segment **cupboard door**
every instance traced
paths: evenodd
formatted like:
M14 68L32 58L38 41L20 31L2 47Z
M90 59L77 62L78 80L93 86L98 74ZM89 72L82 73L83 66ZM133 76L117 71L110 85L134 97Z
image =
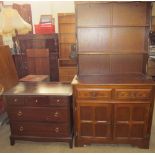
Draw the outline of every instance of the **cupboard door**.
M111 105L105 104L101 104L103 105L87 105L81 106L79 107L80 111L79 114L80 120L79 124L80 136L84 138L88 137L93 138L101 138L107 140L111 139L112 135L112 127L111 120L112 120L111 116L112 110Z
M149 112L149 105L147 104L118 104L114 106L114 139L119 141L126 140L141 140L146 138L147 134L147 128Z

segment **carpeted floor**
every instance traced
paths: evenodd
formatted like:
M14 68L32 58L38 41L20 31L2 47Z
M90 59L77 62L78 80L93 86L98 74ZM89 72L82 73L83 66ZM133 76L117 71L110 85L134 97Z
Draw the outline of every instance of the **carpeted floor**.
M72 149L70 149L68 144L66 143L42 142L38 142L20 141L16 141L16 143L14 146L10 146L9 137L10 133L9 129L9 125L4 125L0 127L0 152L6 153L5 152L10 153L12 152L33 153L37 152L36 153L40 152L44 153L45 152L52 153L52 152L56 153L71 152L76 153L76 152L80 153L83 152L85 153L90 152L94 153L99 152L107 153L112 152L110 153L120 152L124 152L128 153L132 152L137 152L141 153L146 152L155 152L155 109L154 112L154 116L152 126L151 138L150 143L150 149L142 149L128 145L106 145L100 144L96 145L94 144L89 146L83 147L75 147Z

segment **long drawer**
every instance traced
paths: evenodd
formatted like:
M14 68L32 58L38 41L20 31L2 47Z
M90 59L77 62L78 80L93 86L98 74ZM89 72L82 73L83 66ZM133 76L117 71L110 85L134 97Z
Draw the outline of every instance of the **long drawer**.
M97 89L89 88L90 89L82 88L78 88L76 92L78 100L79 99L96 99L94 100L99 99L99 100L104 99L111 99L112 95L112 89L108 89L104 88L106 89L99 88L101 89Z
M147 100L151 99L151 93L152 93L151 89L115 89L115 91L114 98L117 99L121 100L130 99L143 100Z
M38 106L36 107L41 106L67 106L69 102L69 98L67 97L60 97L54 96L50 97L46 96L30 96L26 97L22 96L7 96L7 104L10 106Z
M77 99L81 99L96 100L111 100L109 99L118 100L150 100L152 95L152 89L150 88L110 88L112 89L108 88L78 88L77 87L76 92Z
M27 123L17 122L12 122L11 125L11 130L13 135L16 136L16 135L19 136L32 136L47 137L51 136L52 137L64 137L69 136L69 128L67 124L57 124L41 123L29 123L31 122Z
M69 111L68 108L62 108L60 107L56 108L38 107L11 107L13 108L8 108L9 116L12 122L13 121L33 121L54 122L67 122L68 120Z

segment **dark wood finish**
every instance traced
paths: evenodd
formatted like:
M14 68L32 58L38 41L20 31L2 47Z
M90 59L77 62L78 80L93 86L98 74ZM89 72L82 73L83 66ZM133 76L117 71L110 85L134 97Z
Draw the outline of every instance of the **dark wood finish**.
M75 14L73 13L59 13L58 16L59 35L59 57L60 55L59 64L59 81L64 82L70 82L72 81L74 76L76 75L77 71L76 63L75 62L71 63L69 63L73 61L70 59L71 51L71 45L76 43L75 26Z
M75 134L75 146L81 146L94 143L121 144L129 144L138 146L142 148L149 148L149 144L154 101L155 85L154 81L145 75L148 56L148 47L149 43L148 39L148 35L150 23L150 3L144 2L75 2L76 6L76 10L78 54L78 76L75 77L72 83L73 84L74 104L74 112L75 126L74 130Z
M29 74L40 75L48 75L50 74L49 59L49 50L47 49L27 49L26 52L27 57L28 71Z
M152 116L154 101L155 86L154 82L141 75L129 75L129 73L126 77L125 75L119 76L115 75L111 76L94 76L80 77L77 81L77 77L73 80L74 106L75 130L75 146L81 146L93 143L99 143L130 144L138 146L144 148L148 148L149 146L150 135ZM125 76L123 79L122 76Z
M41 82L46 81L44 82L49 81L49 79L48 75L28 75L18 80L21 82Z
M59 54L58 49L59 51L58 42L58 36L56 33L52 33L54 34L46 35L33 34L25 35L21 35L17 38L19 43L20 51L21 53L19 54L21 58L19 59L22 60L18 63L17 61L18 66L21 66L21 68L22 69L18 70L18 75L20 75L20 78L29 74L28 71L28 67L26 54L26 50L29 49L48 49L49 51L49 56L50 72L49 77L50 75L50 81L58 81L59 79L58 61Z
M12 58L10 48L7 46L0 46L0 82L3 86L5 90L7 90L11 88L12 87L17 84L18 80L17 73L15 67L15 65Z
M43 141L55 141L68 142L71 148L73 144L72 117L72 90L70 85L58 83L26 83L22 82L17 85L8 91L4 93L7 105L7 110L10 121L11 133L10 140L10 144L13 145L15 144L15 140L20 140Z
M77 29L78 50L79 56L79 75L83 75L85 73L86 75L93 74L107 74L124 73L128 72L133 73L141 73L141 71L146 72L146 69L144 69L144 65L146 66L147 61L146 61L148 50L148 39L146 39L148 36L150 13L149 9L150 7L149 3L143 2L142 3L138 2L118 3L113 2L109 3L98 2L96 3L89 3L77 3L76 7ZM91 68L88 70L86 72L86 68ZM83 65L87 63L87 66Z

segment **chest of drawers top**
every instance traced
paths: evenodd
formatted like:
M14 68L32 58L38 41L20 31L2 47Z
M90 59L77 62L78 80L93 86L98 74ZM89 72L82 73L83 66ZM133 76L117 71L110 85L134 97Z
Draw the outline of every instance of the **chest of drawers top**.
M70 84L66 84L57 82L51 83L52 82L47 82L31 83L19 82L18 84L11 89L5 92L4 91L4 96L11 95L35 95L39 96L42 95L46 96L50 95L55 96L71 96L72 94L72 88Z

